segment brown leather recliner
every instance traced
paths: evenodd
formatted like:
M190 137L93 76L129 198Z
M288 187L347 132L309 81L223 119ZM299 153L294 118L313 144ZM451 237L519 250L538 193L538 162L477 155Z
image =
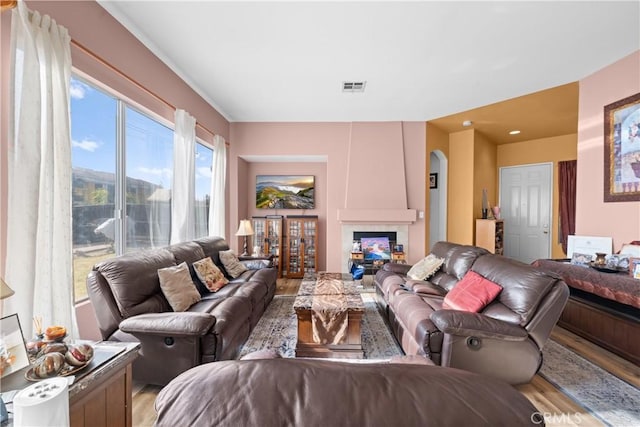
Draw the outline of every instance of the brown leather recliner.
M522 394L504 382L462 370L417 364L373 363L354 363L307 359L281 359L227 361L196 367L182 374L161 390L154 403L157 414L156 426L258 426L262 427L301 426L403 426L511 426L544 425L543 417L531 402Z
M235 358L251 332L275 294L277 273L273 267L247 271L215 293L210 293L201 287L202 300L196 303L185 312L174 312L161 291L157 270L185 262L189 264L208 256L224 271L219 258L219 251L229 249L227 242L219 237L208 237L163 248L127 254L103 261L94 266L87 279L88 294L94 308L103 340L141 342L140 356L133 364L133 374L135 379L146 383L164 385L180 373L202 363Z
M378 298L387 313L393 332L406 353L426 356L438 364L490 375L513 384L528 383L542 365L542 349L567 302L569 294L568 286L558 277L526 264L504 257L490 254L481 248L438 241L431 252L445 260L441 269L427 281L417 281L406 278L410 266L388 264L375 275ZM443 309L442 304L445 296L470 269L503 287L498 297L479 313Z

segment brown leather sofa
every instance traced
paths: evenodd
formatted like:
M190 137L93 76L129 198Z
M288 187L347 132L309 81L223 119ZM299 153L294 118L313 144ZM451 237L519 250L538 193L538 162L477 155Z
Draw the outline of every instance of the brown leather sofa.
M189 264L209 256L226 274L219 257L219 251L230 249L227 242L219 237L208 237L162 248L127 254L103 261L94 266L87 279L88 294L94 308L103 340L141 342L140 357L134 362L133 373L135 379L146 383L163 385L179 374L194 366L204 363L235 358L275 294L277 271L273 268L250 269L215 293L210 293L203 287L199 288L203 299L184 312L174 312L161 291L157 270L185 262Z
M430 252L446 261L428 281L411 280L406 275L411 266L392 263L386 264L375 276L377 299L388 319L393 333L406 354L427 356L438 365L459 368L492 376L514 384L528 383L542 365L542 349L563 310L569 295L568 287L561 278L529 265L502 256L494 255L481 248L438 241ZM442 307L444 297L470 269L503 288L498 297L479 313L446 309Z
M160 391L154 404L157 414L156 426L258 426L262 427L303 426L421 426L511 426L544 425L544 418L527 398L508 384L492 378L456 369L416 364L355 363L302 359L277 359L225 361L196 367L180 375Z

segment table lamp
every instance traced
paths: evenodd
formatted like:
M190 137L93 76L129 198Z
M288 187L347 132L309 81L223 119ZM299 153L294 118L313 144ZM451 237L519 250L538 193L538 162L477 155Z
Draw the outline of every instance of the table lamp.
M243 236L244 238L243 252L241 256L248 256L247 237L254 234L254 232L250 221L246 219L242 219L240 223L239 227L236 233L236 236Z
M7 284L4 280L4 279L0 278L0 300L4 299L11 296L15 293Z

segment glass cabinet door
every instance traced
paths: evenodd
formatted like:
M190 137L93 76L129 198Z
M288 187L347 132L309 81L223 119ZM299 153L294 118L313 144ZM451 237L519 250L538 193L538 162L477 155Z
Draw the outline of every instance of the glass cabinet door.
M287 252L286 257L285 276L291 278L301 278L308 273L312 273L317 271L317 225L318 221L317 216L288 216L286 220L286 246Z
M253 249L259 247L262 256L273 256L272 261L274 266L278 271L278 277L282 277L282 264L280 261L280 253L282 242L282 232L283 216L275 216L257 217L252 217L252 224L254 229L253 242ZM251 253L255 253L254 249Z

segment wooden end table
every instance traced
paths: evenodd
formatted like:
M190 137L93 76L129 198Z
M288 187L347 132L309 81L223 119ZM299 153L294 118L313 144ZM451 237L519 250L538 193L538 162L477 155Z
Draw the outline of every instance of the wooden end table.
M132 363L138 356L139 343L130 343L107 341L94 343L94 359L86 368L76 373L74 382L69 388L69 415L71 427L97 426L132 427ZM24 375L28 367L2 379L2 391L20 390L34 383L26 380ZM11 413L9 420L3 427L14 425Z

